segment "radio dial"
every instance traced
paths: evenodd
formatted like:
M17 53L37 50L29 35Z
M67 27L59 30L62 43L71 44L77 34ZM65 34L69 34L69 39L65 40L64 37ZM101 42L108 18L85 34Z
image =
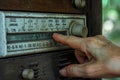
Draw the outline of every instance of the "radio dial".
M22 73L22 76L24 79L31 80L34 78L34 70L32 69L24 69Z
M70 35L71 35L82 37L86 37L88 33L88 31L87 27L86 27L78 22L74 21L72 23L71 21L70 28L69 32L70 30Z
M86 15L84 14L69 14L51 13L41 13L23 12L17 12L1 11L0 14L1 25L0 26L0 30L2 30L2 32L0 32L0 46L3 46L1 47L0 48L0 58L4 57L13 56L23 55L37 53L47 52L51 51L68 49L69 47L59 44L56 43L52 38L53 33L59 33L65 35L70 35L70 34L78 36L86 36L87 32L87 28L83 26L87 25L86 24ZM27 71L31 71L32 73L32 70L24 70ZM77 0L73 0L75 1ZM70 33L69 31L70 29ZM26 73L25 75L27 75Z

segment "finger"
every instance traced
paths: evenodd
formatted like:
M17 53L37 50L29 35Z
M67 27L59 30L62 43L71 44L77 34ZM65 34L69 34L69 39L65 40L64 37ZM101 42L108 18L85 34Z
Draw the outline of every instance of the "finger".
M66 77L77 77L90 78L100 78L105 76L106 75L107 77L108 71L107 73L108 70L107 69L102 66L104 65L98 64L86 63L88 64L79 65L81 64L76 64L70 65L66 67L61 70L60 69L60 74Z
M53 36L54 40L65 45L67 45L75 49L81 48L82 44L81 44L83 40L84 39L73 36L66 36L59 34L54 33Z
M86 47L87 43L86 40L82 38L80 38L73 36L66 36L59 34L54 33L53 36L53 37L56 41L61 43L65 45L67 45L77 50L84 52L84 53L89 59L90 61L91 57L90 53L88 53L87 46Z

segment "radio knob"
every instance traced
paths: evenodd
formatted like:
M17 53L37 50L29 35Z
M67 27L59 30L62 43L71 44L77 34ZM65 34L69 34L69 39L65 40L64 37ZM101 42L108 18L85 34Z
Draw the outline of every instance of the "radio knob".
M72 22L71 22L69 31L70 35L72 35L80 37L86 37L88 33L88 31L87 27L86 27L78 22L74 21Z
M84 8L86 5L86 1L84 0L73 0L73 2L76 8L81 9L79 8Z
M22 73L22 76L24 79L31 80L34 78L34 70L32 69L24 69Z

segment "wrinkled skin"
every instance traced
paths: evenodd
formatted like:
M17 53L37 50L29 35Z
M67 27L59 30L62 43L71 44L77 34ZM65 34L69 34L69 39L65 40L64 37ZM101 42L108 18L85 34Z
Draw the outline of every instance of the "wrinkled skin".
M93 78L105 78L116 77L120 77L120 47L117 46L113 44L104 37L100 35L94 37L82 38L77 37L73 36L66 36L59 34L54 33L53 36L54 40L64 45L70 46L70 47L75 49L75 55L79 63L80 64L72 64L67 66L60 70L60 74L63 76L68 77L76 77Z

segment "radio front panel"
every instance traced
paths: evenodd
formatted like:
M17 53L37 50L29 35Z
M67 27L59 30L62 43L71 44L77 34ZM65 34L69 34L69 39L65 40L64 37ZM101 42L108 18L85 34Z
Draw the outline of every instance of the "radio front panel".
M69 47L61 45L61 44L55 42L52 38L53 33L58 33L63 34L68 36L70 35L74 35L84 37L87 35L86 18L86 16L84 15L68 14L64 14L46 13L40 13L22 12L17 12L1 11L0 14L0 31L1 29L0 36L0 49L1 49L0 53L0 57L14 56L19 55L35 53L41 52L45 52L59 50L68 49Z
M59 74L59 70L64 67L71 64L76 63L75 57L73 53L73 50L68 50L66 51L52 52L40 54L29 55L16 57L12 58L9 58L1 59L0 62L2 65L0 65L1 69L0 67L1 72L0 75L0 80L93 80L91 79L76 78L72 78L64 77Z

